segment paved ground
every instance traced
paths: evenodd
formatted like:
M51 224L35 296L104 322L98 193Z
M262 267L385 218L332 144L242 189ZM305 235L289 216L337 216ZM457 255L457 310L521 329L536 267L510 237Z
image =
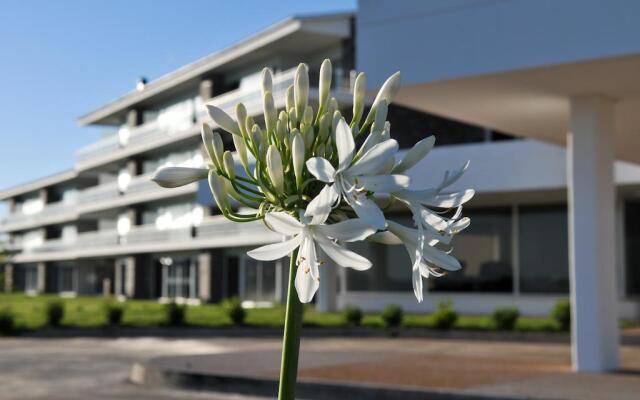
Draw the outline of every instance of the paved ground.
M558 344L503 343L455 340L326 338L304 340L300 374L301 379L346 381L461 390L476 393L530 396L536 398L599 399L637 399L640 392L640 346L627 346L622 349L623 373L601 375L582 375L569 372L569 346ZM203 339L185 340L148 338L104 339L95 338L56 339L0 338L0 399L38 400L43 399L65 400L94 399L170 400L179 399L234 399L227 395L179 391L162 388L149 389L126 383L133 362L160 357L160 361L182 369L216 371L266 377L276 377L279 358L279 339Z
M94 400L112 399L145 400L209 399L214 400L250 399L246 397L215 396L209 393L201 393L160 388L151 390L128 383L127 379L133 362L163 355L197 353L214 353L239 349L239 344L231 340L226 340L222 342L197 340L173 340L146 338L132 339L37 339L5 338L0 340L0 399L41 400ZM261 347L261 343L248 344L241 341L242 349L254 346Z

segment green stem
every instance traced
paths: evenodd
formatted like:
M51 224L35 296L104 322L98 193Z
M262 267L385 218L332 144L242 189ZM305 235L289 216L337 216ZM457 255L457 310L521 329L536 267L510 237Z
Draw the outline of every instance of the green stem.
M299 300L295 287L296 261L298 250L296 249L291 253L288 288L283 343L280 376L279 391L278 400L295 400L295 389L297 377L301 324L302 326L303 307Z

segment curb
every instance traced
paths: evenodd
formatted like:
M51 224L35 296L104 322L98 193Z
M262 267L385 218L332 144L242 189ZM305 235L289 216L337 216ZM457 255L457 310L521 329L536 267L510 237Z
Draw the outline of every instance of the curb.
M269 397L273 398L278 389L278 381L274 379L256 377L218 374L211 374L189 371L163 369L153 365L153 359L145 364L135 363L132 367L129 379L132 383L143 386L162 386L190 390L196 390L227 394ZM325 380L312 380L304 379L297 382L296 393L298 398L308 400L329 400L353 398L360 400L511 400L523 400L523 397L511 397L473 394L454 390L430 389L423 389L394 385L384 385L352 383L347 383Z
M386 338L390 337L460 340L503 341L523 342L570 343L570 337L568 333L560 332L521 332L491 331L455 330L446 331L422 328L405 328L395 331L389 331L381 328L369 327L346 327L338 328L302 327L302 337L312 338L353 337ZM104 328L46 328L35 331L27 331L16 334L21 337L47 338L103 337L107 338L130 337L201 338L229 337L238 338L282 338L282 327L229 327L223 328L189 327L106 327ZM638 340L627 340L636 338L631 337L623 338L623 343L629 341L633 344L639 344Z

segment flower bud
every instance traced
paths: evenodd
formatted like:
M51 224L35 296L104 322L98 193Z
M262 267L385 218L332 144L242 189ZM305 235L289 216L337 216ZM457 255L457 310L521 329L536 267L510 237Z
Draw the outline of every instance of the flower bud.
M302 121L306 126L312 126L313 122L313 107L309 106L307 106L304 113Z
M226 212L230 209L227 197L225 186L222 178L216 174L215 170L210 170L208 177L209 185L213 195L215 201L221 211Z
M291 151L294 170L296 181L296 186L300 189L302 182L303 167L305 162L305 144L303 139L300 133L296 132L293 136L292 143L292 149Z
M165 167L157 170L151 179L160 186L166 188L174 188L186 185L198 181L207 177L208 169L198 168L176 167Z
M211 161L215 166L217 161L214 150L213 145L213 132L208 124L204 123L202 125L201 134L202 140L206 151Z
M254 149L258 149L259 147L262 142L262 133L258 125L254 124L251 130L251 140L254 147Z
M255 124L253 117L249 116L247 116L245 120L245 127L247 134L250 134Z
M314 126L310 126L305 129L303 136L306 150L309 151L313 145L315 138L313 127Z
M247 150L245 142L243 139L235 135L232 136L235 148L241 163L244 168L248 170L249 166L247 155Z
M330 129L331 117L327 114L325 114L320 117L319 124L319 130L318 134L320 143L321 142L325 142L328 137L330 133Z
M332 123L332 127L331 132L333 141L335 142L336 129L337 129L338 124L342 118L341 114L339 111L335 111L333 115Z
M274 99L272 93L268 90L263 97L263 108L264 116L266 127L267 132L274 132L276 127L277 115L277 111L274 104Z
M282 161L280 153L275 145L269 145L266 156L267 170L268 175L275 189L278 194L284 194L284 177Z
M396 73L389 77L382 86L373 102L372 107L368 114L366 119L364 125L367 125L373 122L375 115L374 111L382 100L386 101L387 105L391 103L393 99L396 95L400 88L400 81L401 77L400 72L396 72Z
M211 104L207 104L206 107L209 115L215 123L219 125L223 129L230 133L237 135L241 135L240 129L238 128L238 124L223 110Z
M315 155L319 157L325 157L325 149L326 151L325 145L321 143L316 148Z
M220 168L222 168L222 157L224 150L224 146L220 135L216 130L212 135L212 137L213 153L216 161L213 163L215 164Z
M298 67L295 75L294 86L294 90L295 106L297 117L301 120L302 118L308 103L309 85L308 66L302 62Z
M364 100L366 88L366 79L365 74L361 72L357 76L354 84L353 95L354 98L353 103L353 116L351 124L353 126L359 124L361 120L363 114L364 108Z
M246 128L245 124L247 117L247 112L246 108L243 103L238 103L236 106L236 113L237 123L243 137L246 137L248 131Z
M267 93L268 92L273 92L273 76L272 71L268 68L264 67L262 71L261 76L261 83L262 91L263 95Z
M295 109L295 104L294 87L295 86L291 85L287 88L286 93L285 101L286 109L291 113L290 109Z
M223 155L223 159L224 169L227 175L230 179L235 179L235 163L233 159L233 157L230 151L225 151Z
M376 130L382 131L384 128L387 116L388 110L387 102L384 99L377 104L375 112L374 125L377 127Z
M328 115L333 115L334 112L339 110L339 104L336 98L335 97L331 97L329 104L328 110L330 110L330 114Z
M294 130L293 129L298 127L298 120L297 116L295 112L295 108L290 108L288 112L288 116L290 128L290 130Z
M286 134L286 126L283 120L279 119L278 121L277 119L275 133L278 142L282 142L282 141Z
M325 59L321 65L320 69L319 88L319 109L321 110L325 108L325 104L328 100L329 96L332 78L332 67L331 63L329 59Z

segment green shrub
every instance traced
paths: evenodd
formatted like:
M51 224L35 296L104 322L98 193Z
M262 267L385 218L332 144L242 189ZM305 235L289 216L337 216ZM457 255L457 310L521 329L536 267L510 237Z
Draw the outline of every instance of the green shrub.
M458 315L454 308L453 304L449 301L445 302L440 302L437 307L432 316L433 323L435 328L440 329L450 329L454 326L458 319Z
M106 320L109 326L117 326L121 324L124 311L124 305L117 303L113 301L107 301L105 305Z
M518 307L512 306L514 307L502 307L496 308L492 314L492 321L495 328L501 330L514 330L516 326L520 313Z
M347 306L343 311L343 320L345 325L352 326L360 326L363 318L363 313L361 309L357 307L353 306Z
M392 328L399 327L402 323L404 315L402 308L398 305L393 305L393 304L386 307L383 311L381 317L382 317L383 323L386 328Z
M13 314L9 308L4 308L0 310L0 334L8 334L12 333L15 327L15 322Z
M46 315L47 325L51 327L57 327L61 325L61 322L64 316L64 303L59 300L54 300L47 303L46 310Z
M566 331L570 330L571 322L571 308L570 301L565 299L566 300L559 300L554 306L551 311L550 316L559 326L561 330Z
M183 325L185 320L186 308L184 305L180 305L172 301L172 302L166 304L164 309L165 311L166 323L170 326L179 326Z
M223 303L223 308L228 317L234 325L238 326L244 324L246 316L246 310L243 308L242 303L238 297L231 297L233 298L226 299Z

